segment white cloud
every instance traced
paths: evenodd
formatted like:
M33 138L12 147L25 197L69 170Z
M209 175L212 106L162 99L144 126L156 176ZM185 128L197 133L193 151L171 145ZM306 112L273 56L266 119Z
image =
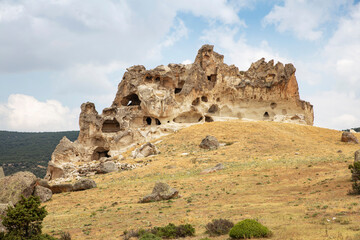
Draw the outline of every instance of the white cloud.
M333 74L338 84L337 90L353 92L360 98L360 67L359 69L360 61L360 3L357 3L352 9L348 17L343 17L340 21L339 26L324 48L323 53L324 59L328 59L325 62L328 71Z
M0 72L14 72L36 70L61 70L76 64L98 63L107 64L114 61L125 60L129 63L144 64L139 62L148 51L159 45L169 46L187 35L187 29L182 21L174 21L178 12L188 12L211 21L215 21L227 24L244 24L237 15L237 9L225 0L173 1L155 0L157 1L125 0L112 1L108 0L101 1L93 0L82 1L76 0L57 1L41 0L20 0L16 1L2 0L2 5L7 7L0 11L0 16L9 21L0 21ZM155 53L153 57L158 57Z
M264 57L268 61L272 59L276 61L280 61L287 64L286 58L281 57L269 47L267 41L262 41L259 46L254 46L249 44L244 36L237 37L239 30L238 28L234 28L223 26L218 26L220 27L209 29L204 31L204 35L202 36L202 40L210 43L215 44L215 48L219 48L222 50L217 52L219 52L225 56L225 61L229 64L235 64L241 70L247 70L252 63Z
M79 110L71 110L55 100L46 100L44 103L31 96L19 94L13 94L8 97L8 102L4 104L0 104L0 128L5 129L19 131L51 131L72 130L79 129L77 121L79 113Z
M312 96L306 96L306 100L311 102L314 106L315 120L315 125L318 126L341 130L360 126L360 100L351 94L341 93L334 91L324 91Z
M279 32L283 32L290 31L297 37L300 39L311 40L317 40L323 36L322 25L329 21L333 21L335 14L342 6L347 5L352 2L349 0L319 0L315 1L309 0L284 0L284 6L275 5L269 14L264 19L262 24L267 25L274 24Z

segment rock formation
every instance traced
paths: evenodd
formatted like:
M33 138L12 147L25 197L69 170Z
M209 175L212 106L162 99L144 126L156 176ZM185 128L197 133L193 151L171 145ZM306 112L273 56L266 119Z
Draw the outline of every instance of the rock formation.
M213 51L213 45L204 45L199 50L193 64L174 64L162 65L147 71L144 66L139 65L128 68L118 86L118 90L111 107L104 109L100 115L95 108L94 104L89 102L82 104L79 122L80 126L79 138L73 143L66 138L62 139L52 155L47 171L46 179L66 178L78 175L76 168L82 163L110 159L116 162L120 160L121 153L139 143L143 143L192 124L224 120L232 118L291 122L313 125L313 107L310 103L300 100L297 81L295 75L295 67L291 64L276 63L272 60L267 63L263 58L252 64L247 71L241 71L234 65L228 65L223 62L224 56Z
M157 201L167 200L178 197L178 190L175 189L170 187L168 184L161 182L157 182L154 187L152 193L146 196L139 200L140 203L145 203Z
M203 139L202 140L199 146L199 147L204 149L213 150L217 149L219 147L219 143L217 139L215 138L217 137L211 136L207 136Z
M358 144L359 142L355 135L353 133L349 132L343 132L341 137L341 141L344 142L352 142Z

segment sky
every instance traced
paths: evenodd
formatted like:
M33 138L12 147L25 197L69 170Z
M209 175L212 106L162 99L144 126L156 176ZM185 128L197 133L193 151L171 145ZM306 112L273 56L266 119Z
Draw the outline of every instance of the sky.
M132 65L143 65L148 69L168 63L190 63L194 61L198 49L204 44L212 44L216 52L223 54L225 63L234 64L241 70L247 70L251 63L261 58L294 64L301 98L314 104L315 126L341 130L360 126L360 0L173 0L0 0L0 130L37 132L48 131L79 130L78 119L81 104L88 101L94 102L99 113L111 105L124 71Z

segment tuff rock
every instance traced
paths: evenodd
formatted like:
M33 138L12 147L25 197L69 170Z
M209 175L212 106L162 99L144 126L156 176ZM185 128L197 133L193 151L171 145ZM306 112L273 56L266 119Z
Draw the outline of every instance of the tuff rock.
M98 113L93 103L88 102L81 105L81 111L79 120L80 132L77 140L72 142L65 138L61 140L52 155L47 171L46 180L75 178L79 175L78 166L86 163L115 158L128 149L137 145L176 131L192 124L233 119L248 119L272 121L281 121L313 125L313 106L308 102L300 100L297 81L295 75L296 68L291 64L276 63L272 60L268 62L263 58L252 64L247 71L240 71L235 65L228 65L223 62L224 56L215 52L212 45L204 45L198 51L193 64L174 64L162 65L147 71L144 66L138 65L128 68L119 84L115 98L111 106Z
M10 202L15 205L20 199L21 201L21 195L22 195L27 198L33 194L36 183L36 177L33 173L29 172L18 172L14 174L0 179L0 203L4 203L6 204Z
M359 142L355 135L353 133L349 132L343 132L341 137L341 141L344 142L352 142L358 144Z
M199 146L201 148L205 149L214 150L218 148L219 147L219 143L217 139L215 138L217 137L211 136L206 136L201 142Z
M142 203L146 203L156 201L167 200L178 197L178 190L175 189L170 187L168 184L161 182L157 182L154 187L152 193L142 198L139 202Z
M43 187L39 185L38 185L34 187L36 188L35 189L33 194L34 196L38 196L39 197L41 202L45 202L50 200L52 198L52 194L53 194L51 190L49 188Z

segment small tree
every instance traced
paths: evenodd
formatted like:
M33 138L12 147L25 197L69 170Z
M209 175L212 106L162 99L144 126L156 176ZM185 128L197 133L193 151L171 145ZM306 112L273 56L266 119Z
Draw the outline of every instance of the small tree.
M45 207L40 207L40 201L39 197L31 196L28 198L21 196L21 200L17 203L15 207L8 207L6 215L3 217L3 221L2 223L8 231L7 235L15 236L26 239L30 239L35 236L41 235L42 229L42 222L47 214Z

